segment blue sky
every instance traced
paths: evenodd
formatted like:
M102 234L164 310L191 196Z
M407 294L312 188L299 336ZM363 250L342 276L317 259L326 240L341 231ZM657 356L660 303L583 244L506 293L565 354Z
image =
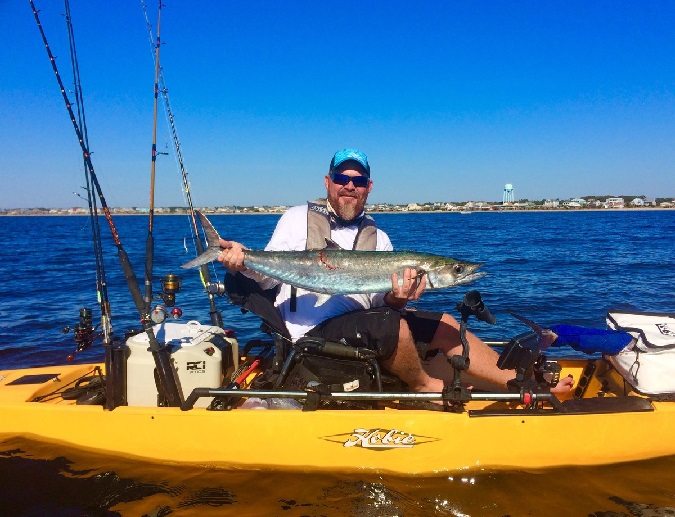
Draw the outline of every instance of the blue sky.
M359 147L369 155L375 184L371 202L499 200L505 183L515 184L515 198L543 199L599 194L675 196L675 2L563 1L502 2L290 1L193 2L168 0L162 14L162 62L196 205L295 204L322 194L322 179L334 150L348 146ZM110 206L148 206L152 114L153 62L140 3L70 0L94 164ZM0 0L0 176L0 207L79 206L82 202L73 193L84 183L79 149L27 1ZM72 85L62 1L37 1L48 38L66 83ZM158 157L156 204L160 206L184 204L174 158ZM159 127L158 148L172 145L163 115ZM148 2L152 21L156 19L156 4Z

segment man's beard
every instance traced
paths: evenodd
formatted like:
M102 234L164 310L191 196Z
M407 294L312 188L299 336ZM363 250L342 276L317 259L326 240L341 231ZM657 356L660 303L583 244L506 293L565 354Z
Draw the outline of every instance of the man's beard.
M357 204L350 203L348 204L344 204L342 205L338 204L337 215L341 218L346 221L350 221L356 218L360 214L361 210L359 210Z
M346 200L345 196L338 196L336 202L330 204L334 209L336 214L344 221L351 221L357 218L361 213L363 209L363 204L358 197L352 197L356 202L350 202Z

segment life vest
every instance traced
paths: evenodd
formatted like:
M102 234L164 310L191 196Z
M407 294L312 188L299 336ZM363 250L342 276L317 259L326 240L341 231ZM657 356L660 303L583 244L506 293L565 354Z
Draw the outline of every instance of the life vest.
M322 198L312 202L308 202L307 221L307 231L306 250L326 248L326 240L331 238L331 230L336 227L335 216L328 211L326 199ZM352 250L372 251L376 250L377 242L377 227L372 217L364 215L359 222L359 226ZM295 313L296 307L297 289L292 285L290 299L290 311Z
M328 212L326 199L319 199L313 202L308 202L307 223L307 234L306 249L322 249L326 247L326 239L331 239L331 229L336 227L335 216ZM377 242L377 227L372 217L364 214L359 223L359 228L352 249L357 250L372 251L376 250Z

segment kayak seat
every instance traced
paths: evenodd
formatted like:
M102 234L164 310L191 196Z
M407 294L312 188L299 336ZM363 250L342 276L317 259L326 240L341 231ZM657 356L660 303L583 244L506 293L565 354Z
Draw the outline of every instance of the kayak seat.
M299 389L304 389L309 385L324 384L332 391L382 391L382 382L380 369L375 352L364 347L354 347L314 337L301 337L291 347L275 384L276 388Z
M271 368L278 374L288 353L291 341L290 334L274 302L279 288L264 290L253 280L239 273L227 273L225 277L225 291L232 303L239 306L242 313L251 312L262 319L260 330L272 337L275 352Z
M307 389L308 384L312 386L319 386L330 391L383 391L383 385L398 389L402 383L398 378L382 374L375 352L365 347L348 346L343 343L330 341L321 338L305 336L293 342L282 318L274 303L279 288L262 290L256 282L239 273L232 274L228 273L225 278L225 290L233 304L239 305L243 313L252 312L262 319L260 330L272 337L274 349L274 356L267 370L254 384L258 387L270 387L278 389Z
M261 330L267 334L278 335L290 341L290 334L278 310L274 304L279 287L266 290L261 289L259 285L253 280L246 277L240 273L231 274L227 273L225 277L225 290L229 298L233 304L240 306L242 313L251 312L262 319Z

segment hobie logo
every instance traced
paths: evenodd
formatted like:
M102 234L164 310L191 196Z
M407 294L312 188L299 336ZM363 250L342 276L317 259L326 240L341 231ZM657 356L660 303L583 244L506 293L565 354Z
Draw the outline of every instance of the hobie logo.
M406 432L395 429L388 430L374 429L355 429L350 438L343 443L344 447L352 447L359 446L365 448L378 448L382 449L401 448L412 448L416 442L415 436Z
M414 434L396 429L370 428L372 429L360 428L356 428L352 432L348 432L322 437L320 438L340 445L345 448L362 448L377 451L384 451L392 449L408 449L421 446L441 440L438 438L426 436L418 434Z

